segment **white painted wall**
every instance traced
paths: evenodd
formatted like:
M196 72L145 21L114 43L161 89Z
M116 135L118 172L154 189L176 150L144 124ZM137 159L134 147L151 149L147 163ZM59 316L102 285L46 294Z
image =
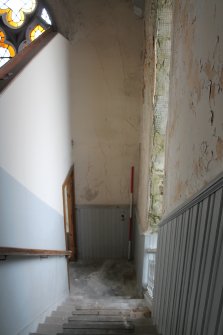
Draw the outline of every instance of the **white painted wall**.
M200 0L175 1L174 17L172 67L170 89L170 104L167 139L166 170L167 177L166 182L165 206L166 214L198 191L223 170L223 115L222 111L223 101L223 24L222 16L223 4L221 0L206 1Z
M61 190L62 184L71 165L70 120L69 77L69 44L62 36L57 35L26 67L5 90L0 97L0 166L3 168L19 182L23 184L27 189L62 215L62 194Z
M131 165L135 165L137 177L139 145L139 114L141 99L142 75L142 59L143 21L134 15L132 1L84 0L75 3L75 11L73 12L74 32L71 55L72 63L72 111L73 116L72 127L73 131L76 186L76 200L78 205L89 204L93 205L100 204L104 205L129 204L129 196L130 172Z
M0 96L0 169L1 186L0 193L0 245L2 246L55 249L65 249L64 229L62 211L62 184L72 163L71 154L69 77L69 44L62 36L57 35L25 68L6 89ZM68 295L67 268L65 257L52 257L48 259L28 258L10 259L6 262L0 263L0 335L27 335L31 331L35 331L38 322L42 320L50 311Z

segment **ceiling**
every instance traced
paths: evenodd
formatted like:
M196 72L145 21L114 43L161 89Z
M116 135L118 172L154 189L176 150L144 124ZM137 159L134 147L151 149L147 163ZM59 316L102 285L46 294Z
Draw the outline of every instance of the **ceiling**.
M52 15L55 21L57 26L57 30L65 37L69 40L73 40L76 32L77 32L78 28L76 19L80 14L78 9L80 2L98 1L101 2L104 6L105 2L114 1L127 1L125 0L45 0L46 4L47 4ZM126 0L133 4L132 5L133 11L138 17L142 18L144 11L144 0Z

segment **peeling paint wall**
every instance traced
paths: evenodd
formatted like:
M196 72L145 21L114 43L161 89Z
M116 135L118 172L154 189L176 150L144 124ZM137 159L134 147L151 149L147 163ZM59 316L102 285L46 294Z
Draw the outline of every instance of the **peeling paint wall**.
M143 231L147 231L156 230L157 226L163 213L163 187L165 154L165 145L166 127L168 111L169 83L170 58L171 48L172 5L172 0L154 0L145 2L145 27L144 34L145 44L143 102L143 106L141 116L140 133L141 131L140 142L139 184L138 201L137 206L138 220Z
M152 140L153 110L153 100L155 85L155 52L154 37L156 29L156 8L153 1L146 1L145 4L144 36L144 78L142 92L143 105L140 112L140 143L139 166L139 181L137 203L137 221L140 226L142 231L147 231L149 227L148 215L149 203L149 195L150 191L149 187L150 181L149 177L150 163L150 158L152 154Z
M73 130L73 147L75 167L76 186L76 200L78 205L90 204L94 205L129 204L130 166L135 165L137 176L139 144L139 112L141 100L142 72L143 21L134 14L132 1L126 0L115 1L111 0L83 0L75 2L74 23L74 34L71 41L72 49L71 59L72 65L71 74L72 78L73 116L72 126Z
M167 140L166 163L165 211L169 212L186 199L197 192L223 170L223 114L222 110L223 102L223 22L222 18L223 4L222 0L203 1L205 0L176 0L174 14L173 44L169 115Z
M155 65L155 88L153 100L153 117L152 140L152 152L150 168L150 184L149 207L149 224L152 229L156 229L159 222L163 214L163 191L165 163L165 146L166 132L169 98L169 80L170 70L171 48L172 9L172 0L155 0L154 3L157 7L156 12L156 32L154 41L156 54Z

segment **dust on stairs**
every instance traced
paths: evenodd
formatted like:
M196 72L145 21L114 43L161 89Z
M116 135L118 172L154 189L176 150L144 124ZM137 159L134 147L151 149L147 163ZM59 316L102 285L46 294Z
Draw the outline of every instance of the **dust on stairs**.
M46 318L45 323L39 325L36 333L29 334L31 335L60 335L64 334L77 335L123 335L127 334L138 335L156 335L157 333L155 327L153 326L149 311L145 304L143 299L110 298L105 299L91 300L88 299L82 300L75 299L71 297L56 309L58 310L52 312L51 316Z

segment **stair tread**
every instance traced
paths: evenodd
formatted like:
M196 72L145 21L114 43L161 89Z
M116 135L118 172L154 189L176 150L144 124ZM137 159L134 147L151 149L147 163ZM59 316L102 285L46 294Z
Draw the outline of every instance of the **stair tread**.
M102 304L104 303L109 304L118 303L122 303L126 304L126 303L134 305L135 304L141 304L145 306L146 306L144 299L135 299L121 298L107 297L109 298L91 299L84 299L84 303L87 304L91 304L93 305L99 303L97 304ZM69 298L63 302L66 303L83 304L83 298L78 299L74 298Z
M69 321L90 321L94 322L103 321L111 322L118 321L130 321L135 323L133 324L144 323L151 323L151 319L149 318L133 319L131 317L124 315L119 315L115 316L111 315L74 315L68 318Z
M157 332L147 332L139 333L134 332L134 333L131 334L138 335L157 335ZM107 333L99 333L101 334L96 333L96 334L93 335L107 335L109 334ZM76 331L74 334L74 332L70 332L65 334L76 335L77 335ZM29 334L32 335L47 335L47 334L31 333L33 334ZM119 332L115 333L113 334L115 335L123 335L123 333ZM58 333L55 335L63 335L66 333ZM85 335L89 334L86 331ZM111 332L109 335L112 335Z
M129 329L64 329L63 332L65 334L86 335L84 334L95 335L104 335L102 334L111 335L123 334L135 334L134 331L135 330Z
M74 335L123 335L127 334L142 335L157 335L156 328L153 324L150 315L150 311L142 299L129 299L121 297L109 299L105 298L96 300L88 299L83 301L77 299L76 301L71 297L54 311L46 318L44 323L39 324L37 331L33 333L29 335L63 335L67 334Z
M73 310L71 309L72 314L75 315L109 315L111 316L126 315L130 316L135 313L146 313L147 311L132 310L126 309L88 309L79 309Z
M138 335L157 335L157 333L155 332L146 332L138 333L140 332L135 332L131 334ZM35 332L37 333L30 333L30 335L48 335L47 333L37 332L39 333ZM119 333L115 333L115 335L123 335L123 333L117 332ZM56 335L64 335L64 333L56 333ZM71 335L73 334L74 335L78 335L75 333L67 333ZM105 334L97 334L100 335L107 335L107 333ZM85 334L87 335L87 333Z
M87 321L76 321L78 322L73 321L75 322L70 322L63 324L63 329L134 329L134 325L132 323L123 321L108 322L104 321L95 322Z

